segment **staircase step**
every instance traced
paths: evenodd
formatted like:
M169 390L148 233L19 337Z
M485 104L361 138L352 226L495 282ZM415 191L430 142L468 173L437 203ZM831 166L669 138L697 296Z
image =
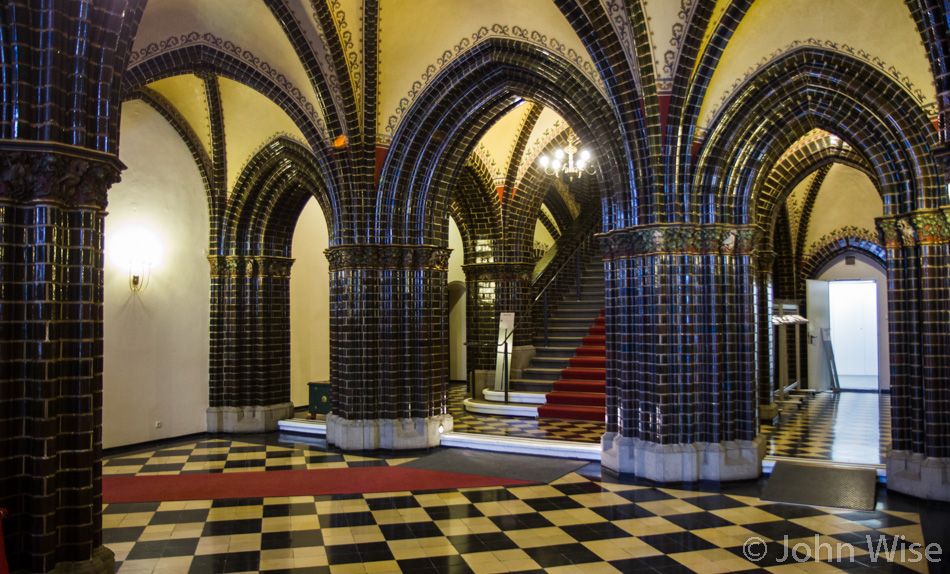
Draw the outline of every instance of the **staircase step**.
M562 392L558 391L546 395L546 405L575 406L579 406L600 407L602 410L605 406L605 394L593 393L571 392Z
M554 392L598 393L606 393L606 385L604 381L584 380L574 380L562 379L553 383L553 388Z
M596 326L590 327L589 334L592 335L605 335L605 325L594 325Z
M606 380L606 371L602 368L567 368L562 371L558 377L553 380L558 380L562 378L570 379L589 380L597 380L602 381Z
M606 357L606 348L603 346L582 346L575 349L569 349L572 353L576 351L576 356L581 357Z
M538 407L538 418L553 418L575 420L585 420L601 422L605 422L605 412L603 407L593 407L573 406L559 405L555 406L547 405L542 405Z
M606 369L606 357L581 356L572 358L568 361L571 368L591 369Z
M605 335L590 335L582 338L583 344L586 346L605 346Z
M569 359L574 357L576 352L579 348L567 346L561 347L556 347L552 346L546 347L536 345L535 350L536 353L535 358L564 358ZM596 347L580 347L580 349L596 349Z
M544 356L540 357L536 355L530 361L528 368L553 369L561 370L573 365L571 363L574 357L556 357Z
M570 317L583 318L589 321L594 321L600 313L599 309L595 309L593 306L589 308L565 309L558 309L550 314L551 317L561 317L568 318Z
M596 318L574 317L550 317L548 320L548 328L582 328L586 329L595 324Z
M552 392L554 381L549 381L525 379L510 379L509 384L509 390L515 392L548 393Z
M597 327L580 326L574 327L557 327L549 326L548 331L549 338L552 337L569 337L571 336L581 338L589 334L589 329L593 329Z
M522 379L526 379L532 381L548 381L552 382L560 379L563 372L571 369L550 369L529 367L522 370ZM580 379L584 377L576 377Z
M581 345L583 341L581 336L567 337L559 336L549 333L549 336L546 342L543 334L535 337L534 342L536 347L568 347L575 348Z
M596 318L595 319L595 325L602 326L606 325L605 324L605 315L604 317L603 315Z

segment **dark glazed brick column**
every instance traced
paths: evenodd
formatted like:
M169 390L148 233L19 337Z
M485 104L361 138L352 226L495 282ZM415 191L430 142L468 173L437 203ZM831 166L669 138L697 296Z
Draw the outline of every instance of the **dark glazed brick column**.
M500 312L515 312L515 322L518 328L509 344L512 351L531 345L530 318L523 316L528 304L532 275L535 265L530 263L473 263L462 265L466 278L467 302L467 365L472 378L476 398L481 398L481 389L494 387Z
M0 504L12 513L3 523L10 569L34 572L115 572L113 553L102 545L101 449L103 342L103 222L107 188L118 179L119 163L105 154L72 149L65 153L0 151L0 163L4 168L0 189L0 380Z
M770 423L778 416L778 408L774 401L775 382L780 378L775 377L774 369L775 359L773 352L774 347L772 318L773 310L773 276L772 271L776 259L776 255L768 246L756 252L756 286L755 291L757 308L762 312L756 313L756 372L759 418Z
M293 405L290 400L290 272L293 260L288 258L260 256L209 257L211 265L211 320L210 405L207 416L209 432L263 432L276 430L278 421L293 416Z
M660 482L749 479L759 476L765 443L758 433L756 394L756 357L755 328L757 312L756 275L751 252L752 232L747 229L666 225L614 230L602 236L606 266L607 430L603 440L603 465L610 470Z
M893 446L887 457L888 488L923 498L950 500L950 354L950 221L950 208L916 211L898 216L878 218L877 222L886 243L888 266L888 298L890 334L892 434Z
M344 450L400 449L425 448L439 445L439 431L452 431L452 417L447 414L448 330L446 283L449 250L432 246L415 246L363 244L332 247L326 251L330 266L330 301L331 413L327 418L327 441Z

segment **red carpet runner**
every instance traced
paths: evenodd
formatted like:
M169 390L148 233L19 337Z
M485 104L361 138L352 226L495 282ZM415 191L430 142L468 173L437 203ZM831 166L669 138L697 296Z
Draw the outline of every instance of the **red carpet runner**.
M103 476L103 502L111 503L300 496L429 490L492 486L507 486L537 484L528 481L392 466L299 470L142 476Z
M605 317L602 309L601 316L596 319L587 336L582 339L582 346L577 348L574 357L570 360L569 367L561 372L561 379L553 383L553 392L546 394L546 404L538 407L538 418L551 418L598 421L603 422L605 418L605 369L606 365L605 342Z

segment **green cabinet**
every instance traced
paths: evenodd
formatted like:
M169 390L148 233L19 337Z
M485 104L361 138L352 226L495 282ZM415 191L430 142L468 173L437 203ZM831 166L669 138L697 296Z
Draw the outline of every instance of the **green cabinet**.
M309 412L311 415L320 414L325 415L330 413L330 398L331 386L329 382L309 382Z

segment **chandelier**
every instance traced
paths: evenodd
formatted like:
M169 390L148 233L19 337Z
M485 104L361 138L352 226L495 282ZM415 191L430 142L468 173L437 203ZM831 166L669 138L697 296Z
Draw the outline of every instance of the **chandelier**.
M592 175L596 172L590 161L592 156L588 150L581 150L575 161L575 154L578 154L580 141L572 131L569 136L568 144L564 149L558 148L553 154L553 159L544 154L539 157L539 162L545 173L557 177L564 175L571 181L585 173Z

